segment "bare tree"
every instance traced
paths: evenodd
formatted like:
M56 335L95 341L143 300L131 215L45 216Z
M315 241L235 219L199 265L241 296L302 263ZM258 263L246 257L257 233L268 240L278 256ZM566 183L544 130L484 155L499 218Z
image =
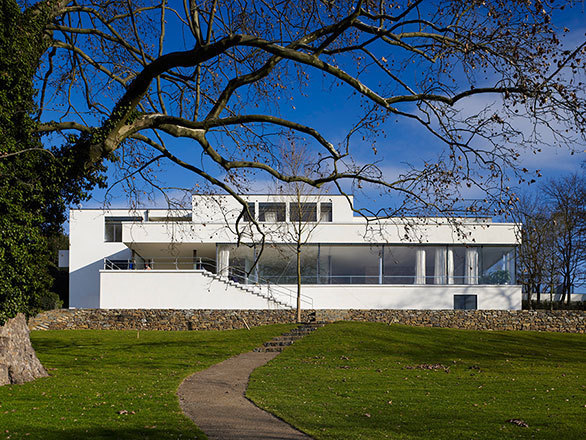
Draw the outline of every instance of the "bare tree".
M116 154L127 185L134 185L136 177L163 189L155 180L153 168L165 160L191 171L245 203L238 195L246 186L252 170L287 183L299 182L315 187L330 183L343 193L345 180L357 185L379 184L385 191L402 195L404 212L409 208L448 214L458 207L473 212L484 206L499 212L514 199L505 176L526 179L516 162L523 149L539 149L547 138L557 145L584 141L584 90L580 78L584 64L584 43L567 49L550 21L564 4L451 0L431 2L310 1L260 2L208 0L183 2L166 0L156 4L135 0L120 2L97 0L51 0L33 5L25 12L43 17L42 28L50 39L39 69L39 134L76 134L85 167ZM375 153L392 156L390 145L374 146L366 162L359 154L360 138L373 139L397 120L408 120L437 141L436 155L393 176L385 176ZM333 111L337 99L353 97L352 105L363 110L336 145L318 128L298 121L290 109L299 93L316 93L318 80L326 86L318 100L330 103L323 111ZM317 153L316 176L292 174L283 169L277 146L285 138L304 142ZM463 203L461 188L478 187L487 193L485 201ZM496 104L481 104L479 110L469 110L485 96ZM194 146L174 146L176 139L187 139Z
M550 300L554 300L557 293L561 294L560 301L570 303L571 294L575 287L583 285L585 281L586 265L586 216L584 212L586 189L583 175L574 174L568 176L550 180L531 195L521 196L513 212L513 219L520 224L518 258L519 279L530 302L535 292L538 304L541 300L541 293L549 292Z
M586 266L586 182L583 175L575 174L555 180L551 180L542 188L551 206L550 228L554 231L555 237L553 244L559 263L559 274L561 283L561 303L565 301L569 304L571 300L571 294L575 286L585 282Z
M277 184L277 193L283 194L289 205L289 222L282 223L276 232L284 242L285 246L293 249L296 259L296 286L297 290L296 311L296 321L301 323L301 305L303 276L302 271L302 250L309 241L314 231L319 225L323 215L328 215L320 210L320 203L323 199L324 188L316 189L302 182L294 182L289 184ZM290 147L282 152L284 169L292 175L306 175L311 176L313 163L310 159L311 155L308 150L292 143Z
M345 193L345 181L357 186L375 184L385 192L400 195L404 214L410 209L447 215L460 208L473 213L483 207L499 214L515 200L507 178L528 178L516 162L524 149L537 150L545 143L573 147L586 141L583 77L586 41L567 48L551 19L570 2L473 0L402 1L248 0L165 0L155 3L144 0L5 0L0 4L5 30L3 44L18 54L4 67L17 74L36 77L38 110L26 128L38 136L63 135L65 142L56 137L43 139L45 146L70 145L80 177L108 158L120 165L120 179L134 195L137 180L165 192L169 186L156 180L158 167L165 162L185 169L236 198L247 212L246 201L238 195L246 189L250 178L263 174L287 183L298 182L318 188L331 183L338 192ZM380 132L390 132L398 120L408 121L438 144L433 156L417 160L397 174L388 175L379 157L393 158L392 144L374 144ZM302 94L311 95L329 113L349 101L359 112L343 132L329 138L318 123L300 121L290 105ZM284 138L309 145L317 157L314 176L292 174L283 169L278 150ZM487 195L480 202L462 200L467 187L479 188ZM1 152L4 161L22 154L16 143ZM373 142L370 155L365 156L361 138ZM1 71L0 88L10 85ZM16 112L32 112L18 103ZM35 147L25 154L38 154Z
M541 294L545 286L549 285L547 276L549 265L550 249L553 242L553 231L550 225L549 215L541 197L526 195L520 198L513 213L513 220L522 226L517 231L519 243L518 254L518 280L527 296L528 301L530 306L534 293L538 304L541 302Z

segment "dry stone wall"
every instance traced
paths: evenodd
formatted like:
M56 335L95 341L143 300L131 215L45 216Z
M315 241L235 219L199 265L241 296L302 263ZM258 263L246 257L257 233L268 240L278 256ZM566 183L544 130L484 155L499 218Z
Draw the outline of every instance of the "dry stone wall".
M81 329L108 329L125 330L129 329L152 330L217 330L236 329L269 324L294 322L294 311L284 310L168 310L137 309L131 310L77 309L73 310L63 309L44 312L29 320L29 329L34 330ZM452 310L304 310L301 318L306 321L312 319L328 322L339 321L357 321L395 323L414 326L437 327L482 330L520 330L586 333L586 311L523 311L477 310L472 311Z

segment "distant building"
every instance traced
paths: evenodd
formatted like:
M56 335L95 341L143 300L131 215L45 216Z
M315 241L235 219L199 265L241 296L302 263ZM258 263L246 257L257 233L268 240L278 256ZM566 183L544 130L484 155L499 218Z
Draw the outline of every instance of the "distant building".
M262 309L292 307L295 303L296 264L294 248L291 244L295 233L291 221L304 224L302 255L303 308L326 309L521 309L521 287L515 284L516 225L511 223L494 223L488 218L443 219L439 218L402 218L380 219L355 216L346 196L307 196L300 205L295 196L259 195L242 196L250 205L247 213L234 198L222 195L193 195L192 210L112 210L92 209L72 210L70 214L70 306L76 308ZM260 236L249 214L258 222L265 235L265 243L261 253ZM238 217L241 243L237 246L236 221Z

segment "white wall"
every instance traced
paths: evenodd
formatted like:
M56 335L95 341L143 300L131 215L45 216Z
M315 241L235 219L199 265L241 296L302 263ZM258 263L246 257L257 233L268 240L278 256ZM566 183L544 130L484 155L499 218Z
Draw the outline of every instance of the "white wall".
M518 242L515 231L516 225L509 223L463 223L458 226L464 234L456 233L453 226L447 223L410 225L396 222L386 222L380 225L374 224L368 225L359 222L339 223L319 223L311 232L308 243L336 244L373 244L377 243L402 244L437 244L514 245ZM124 223L123 228L123 242L128 243L235 243L237 238L232 228L227 228L225 223L155 223ZM291 225L275 223L261 224L266 235L267 242L283 242L289 235L286 228ZM251 241L248 233L242 239L246 242ZM260 236L257 232L255 239L260 241Z
M269 301L213 278L205 275L198 271L156 270L146 271L100 271L100 300L99 307L107 309L133 309L137 308L154 309L268 309L275 308Z
M195 309L265 309L274 308L268 301L195 271L153 271L101 271L100 308ZM314 309L453 309L453 294L476 294L478 298L478 309L496 309L513 310L521 308L521 290L519 286L453 286L337 285L318 285L314 286L303 286L302 294L312 298ZM289 288L294 292L296 286L283 286Z
M105 227L104 216L123 216L128 215L128 210L114 210L110 211L96 210L70 210L70 216L69 293L69 303L71 308L99 308L99 295L100 291L99 270L103 268L103 258L120 259L131 258L131 252L124 243L104 242Z
M508 285L495 286L473 285L468 286L398 285L303 285L302 294L313 299L314 309L453 309L453 294L477 294L477 309L521 310L521 287Z

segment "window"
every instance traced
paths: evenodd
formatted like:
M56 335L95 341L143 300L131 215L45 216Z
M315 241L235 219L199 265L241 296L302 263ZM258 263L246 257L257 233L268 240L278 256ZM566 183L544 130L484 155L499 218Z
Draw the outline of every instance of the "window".
M192 217L188 215L184 215L186 216L176 216L154 217L149 217L148 221L153 222L190 222L192 221Z
M285 222L285 217L286 207L285 203L259 203L259 222Z
M122 223L120 222L110 221L106 220L105 227L105 242L122 242Z
M122 242L122 222L141 222L143 217L105 217L105 231L104 242Z
M243 220L247 222L251 222L252 220L256 218L256 206L254 202L248 202L248 211L247 211L243 209L244 213L243 214Z
M491 284L495 285L510 284L514 284L515 262L515 256L513 247L485 246L481 248L480 257L480 284Z
M320 202L320 221L323 222L331 222L333 221L332 208L332 203L327 202L327 203L322 202L321 204Z
M290 205L290 221L295 222L317 222L317 203L305 203L291 202Z
M325 284L378 284L380 279L380 254L381 248L376 246L342 245L321 245L319 251L319 269L320 283Z
M466 247L462 246L455 246L451 247L453 258L453 284L466 284Z
M477 295L454 295L454 310L477 310Z
M415 284L416 268L416 256L417 248L413 246L384 246L383 284Z

